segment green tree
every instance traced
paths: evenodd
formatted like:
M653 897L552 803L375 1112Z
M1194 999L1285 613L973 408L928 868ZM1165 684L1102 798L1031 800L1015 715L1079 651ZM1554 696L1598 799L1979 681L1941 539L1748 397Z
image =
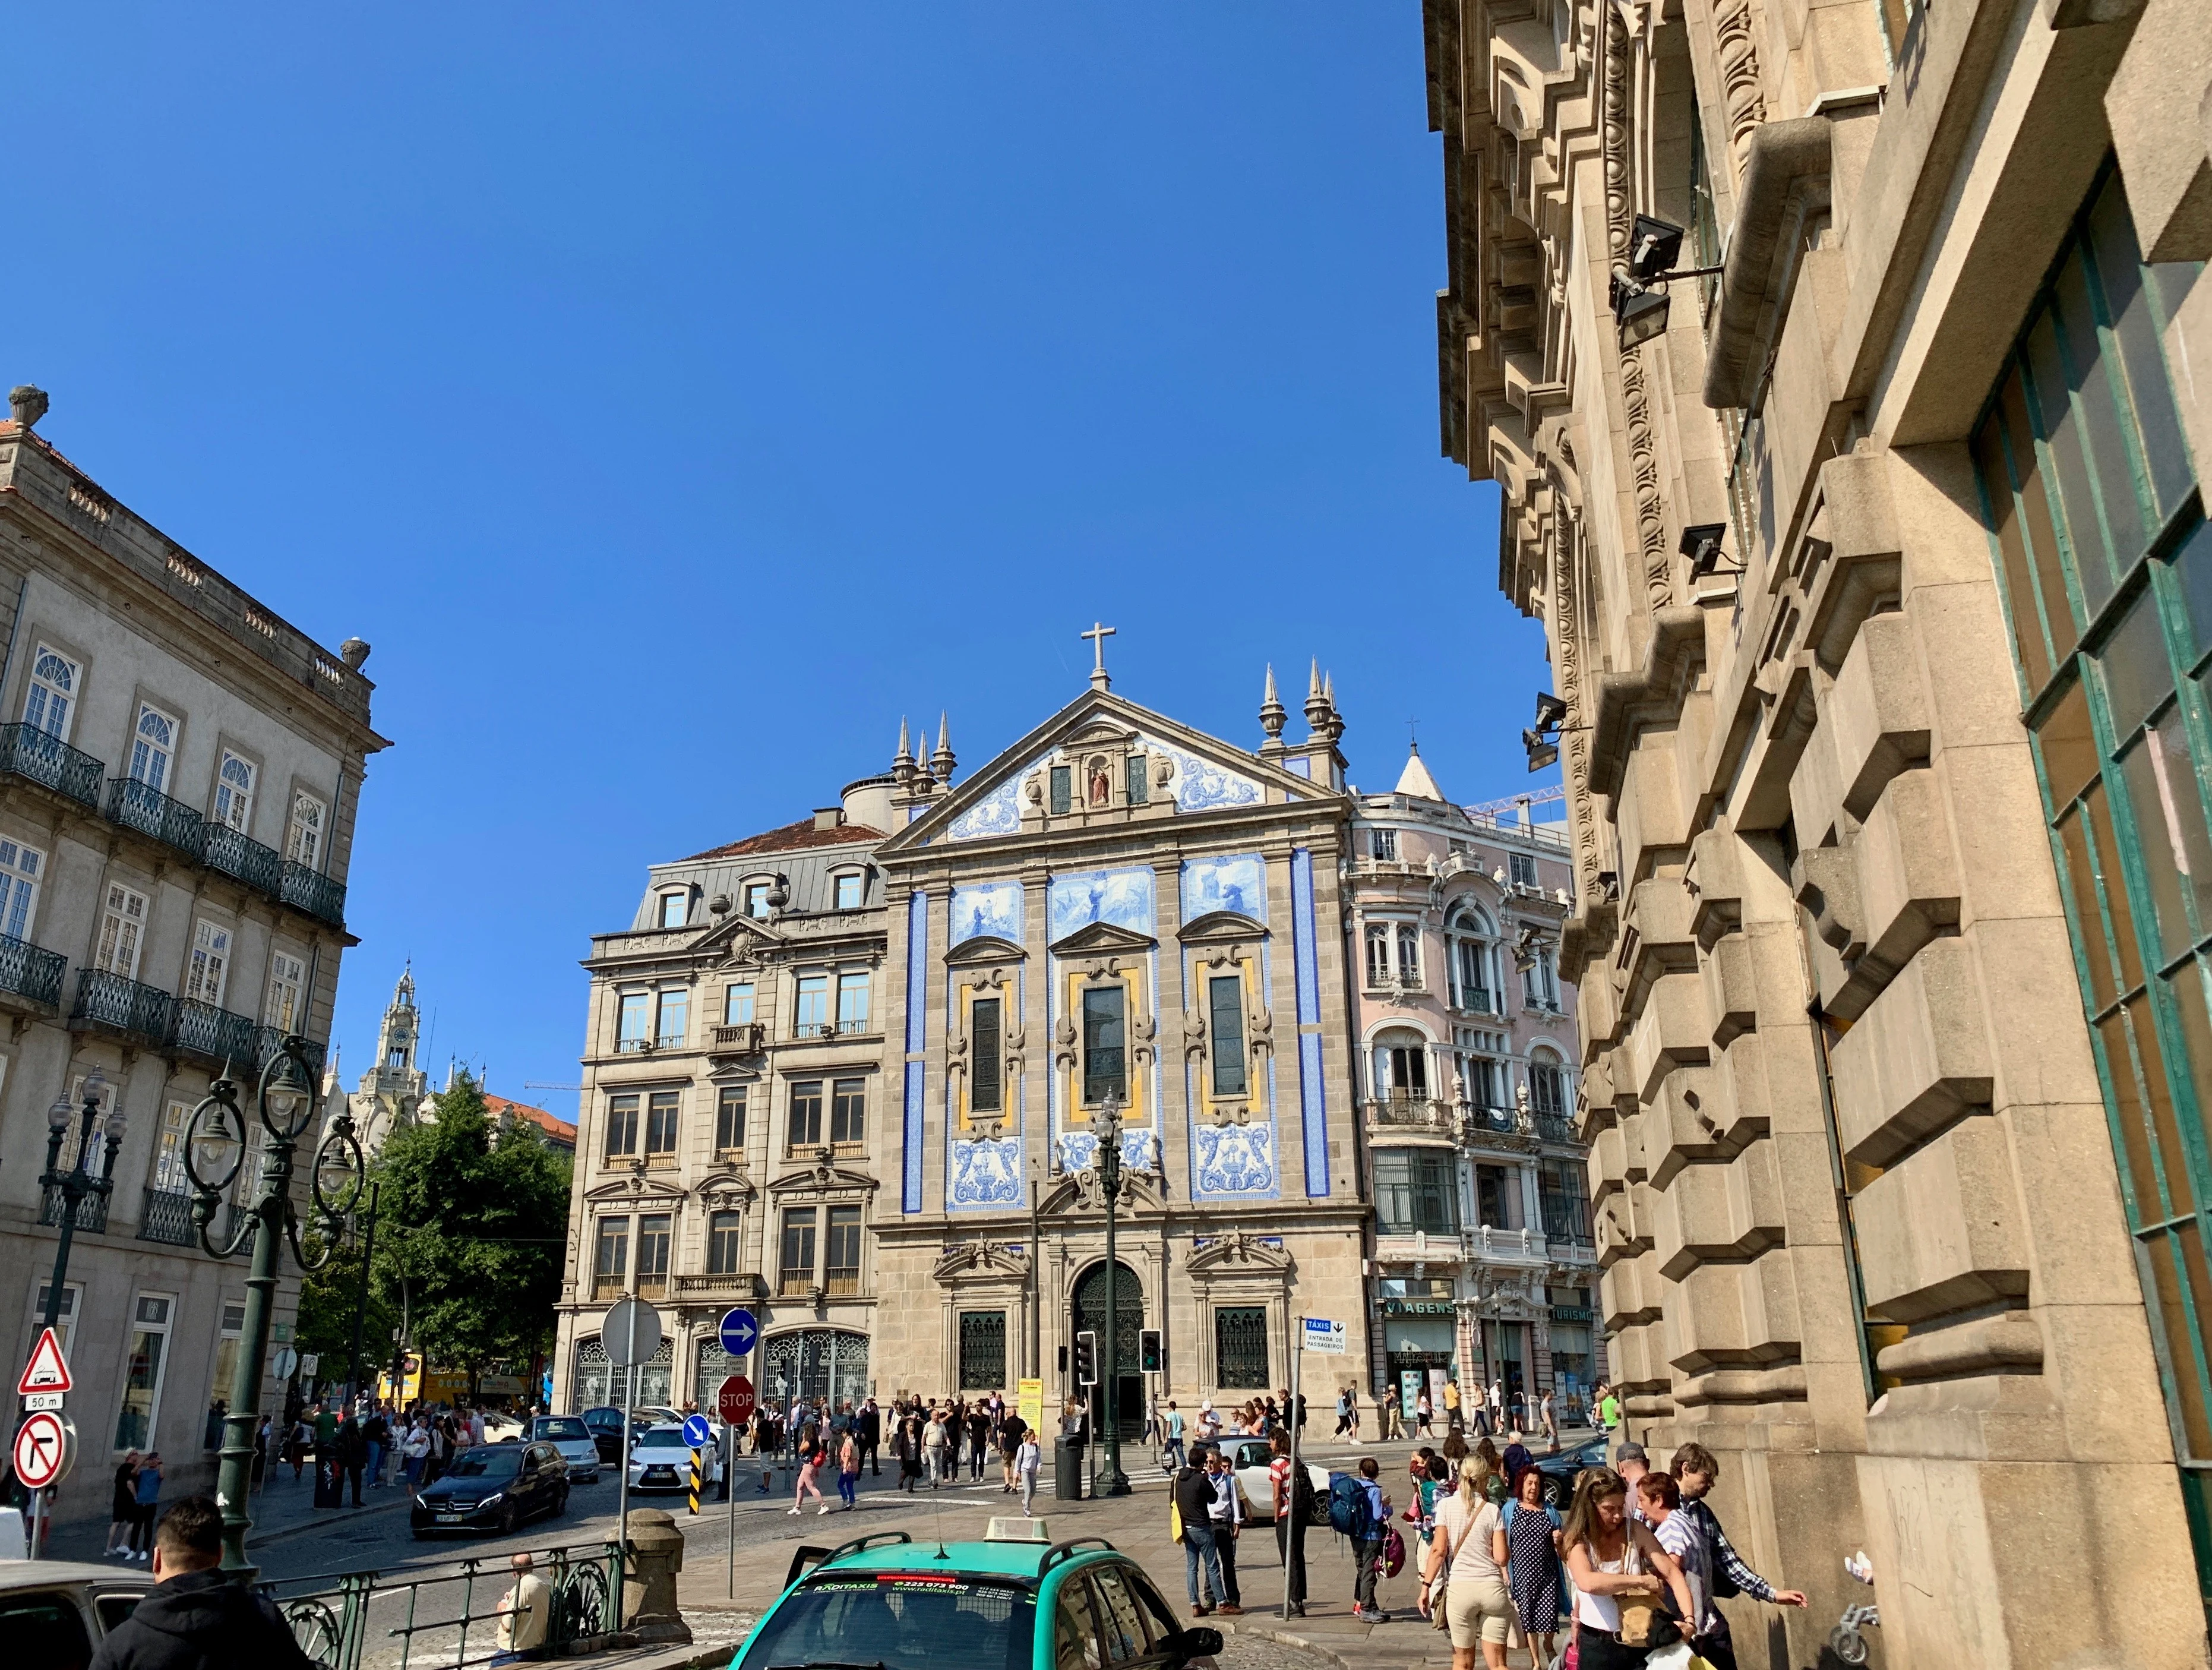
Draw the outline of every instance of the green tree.
M327 1265L304 1276L293 1343L301 1354L320 1354L322 1378L338 1378L345 1374L353 1344L356 1312L362 1302L362 1249L357 1235L341 1240ZM398 1320L396 1304L388 1301L379 1284L372 1278L368 1294L362 1334L365 1380L388 1364L392 1353L392 1333ZM303 1236L303 1244L313 1252L313 1238ZM362 1206L365 1211L368 1198L365 1191ZM380 1236L386 1226L380 1222Z
M434 1118L391 1135L374 1168L382 1187L374 1282L386 1307L406 1307L410 1342L433 1366L477 1372L497 1360L521 1363L550 1347L562 1277L572 1161L526 1123L495 1130L478 1085L463 1075L437 1099Z

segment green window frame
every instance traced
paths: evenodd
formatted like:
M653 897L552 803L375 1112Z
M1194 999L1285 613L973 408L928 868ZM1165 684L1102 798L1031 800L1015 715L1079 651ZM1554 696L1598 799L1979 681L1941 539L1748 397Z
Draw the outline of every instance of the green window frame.
M1050 811L1053 815L1067 815L1072 810L1072 768L1065 765L1056 765L1050 768L1049 777Z
M977 997L971 1000L969 1013L972 1073L969 1092L969 1107L975 1112L997 1112L1003 1110L1003 1059L1001 1049L1001 999Z
M2212 851L2206 795L2212 762L2212 539L2160 341L2172 304L2197 267L2144 263L2117 171L2109 159L2075 219L1969 440L2057 864L2127 1216L2165 1392L2202 1588L2212 1600L2212 1167L2205 1131L2212 1088Z
M1242 1096L1249 1093L1244 1045L1244 1003L1243 976L1239 973L1209 978L1207 986L1212 1044L1211 1054L1212 1093L1215 1097Z
M1126 987L1119 984L1085 989L1082 992L1083 1104L1097 1106L1110 1095L1126 1104L1127 1094L1125 1042Z

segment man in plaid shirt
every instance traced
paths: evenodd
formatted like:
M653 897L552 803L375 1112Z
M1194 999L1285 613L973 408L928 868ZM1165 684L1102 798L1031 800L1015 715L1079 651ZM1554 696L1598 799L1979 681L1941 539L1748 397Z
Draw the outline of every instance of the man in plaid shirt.
M1778 1606L1804 1607L1808 1603L1803 1592L1778 1589L1752 1570L1733 1547L1705 1497L1718 1477L1718 1462L1706 1448L1694 1442L1680 1447L1671 1460L1670 1471L1679 1484L1681 1501L1679 1517L1692 1524L1705 1543L1703 1568L1711 1576L1711 1590L1699 1595L1705 1616L1698 1619L1691 1641L1695 1652L1718 1670L1738 1670L1728 1622L1711 1598L1739 1594Z

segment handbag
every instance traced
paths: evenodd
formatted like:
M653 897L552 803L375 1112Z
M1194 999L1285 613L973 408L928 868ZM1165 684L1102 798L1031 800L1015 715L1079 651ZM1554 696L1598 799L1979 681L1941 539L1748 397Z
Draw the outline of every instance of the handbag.
M1682 1641L1681 1632L1664 1596L1626 1595L1615 1597L1621 1626L1613 1634L1615 1641L1625 1646L1650 1649L1671 1646ZM1642 1564L1633 1523L1624 1528L1629 1544L1624 1560L1624 1572L1640 1574Z
M1455 1551L1450 1543L1447 1527L1439 1521L1431 1535L1431 1546L1442 1546L1443 1554L1429 1590L1431 1628L1438 1631L1449 1631L1448 1607L1450 1567Z

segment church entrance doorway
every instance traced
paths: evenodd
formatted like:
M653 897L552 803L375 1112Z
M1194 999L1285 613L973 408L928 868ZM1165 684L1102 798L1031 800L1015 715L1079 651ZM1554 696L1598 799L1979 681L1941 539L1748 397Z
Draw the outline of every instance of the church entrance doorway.
M1121 1371L1113 1403L1123 1441L1140 1438L1144 1429L1145 1380L1139 1368L1139 1336L1144 1326L1144 1304L1139 1277L1127 1265L1116 1261L1115 1279L1116 1320L1114 1334L1118 1342L1117 1360ZM1107 1301L1108 1268L1102 1261L1087 1271L1076 1283L1070 1338L1086 1330L1097 1333L1101 1383L1089 1391L1092 1431L1103 1435L1107 1411L1108 1335Z

